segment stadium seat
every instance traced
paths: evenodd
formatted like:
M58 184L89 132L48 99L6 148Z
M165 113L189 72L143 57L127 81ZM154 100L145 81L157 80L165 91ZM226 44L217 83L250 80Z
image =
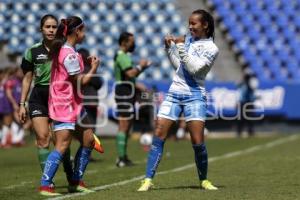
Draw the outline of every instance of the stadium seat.
M69 1L65 0L45 2L40 0L34 1L26 0L15 2L8 0L4 0L0 2L0 40L4 41L8 41L8 48L10 52L14 52L22 54L28 46L40 41L41 37L39 30L39 19L46 13L51 13L55 15L60 19L72 15L78 15L83 18L87 27L87 33L86 42L80 47L86 47L92 52L98 54L102 59L103 66L110 69L105 75L108 79L113 77L113 57L118 47L117 41L121 31L128 31L136 34L137 53L134 57L134 62L138 62L140 57L148 58L154 61L153 64L157 68L148 72L143 78L168 79L172 78L172 69L163 49L163 37L168 33L179 35L185 34L187 30L183 21L172 0L153 0L138 1L134 0L122 1L113 0L109 1L103 1L97 0L91 1L87 0L79 1ZM163 63L163 71L160 72L161 63Z
M218 0L210 0L210 3L215 10L219 19L232 40L233 44L237 49L237 53L241 53L244 59L256 74L261 81L269 78L282 81L299 78L299 73L295 66L300 66L300 54L298 50L300 43L299 33L300 29L300 16L298 10L299 10L300 2L292 0L278 1L269 0L253 1L248 1L230 0L226 1ZM289 64L289 60L293 60L293 64ZM255 60L260 61L259 65ZM261 65L261 60L265 64ZM251 52L246 52L251 50Z

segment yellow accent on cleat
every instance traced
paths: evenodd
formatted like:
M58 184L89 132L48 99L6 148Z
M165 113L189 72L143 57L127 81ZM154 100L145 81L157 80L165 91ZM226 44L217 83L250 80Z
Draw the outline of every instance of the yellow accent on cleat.
M52 186L40 186L39 189L39 194L43 195L44 196L57 196L61 195L60 193L56 193L54 190L54 187Z
M83 181L71 181L70 183L69 181L68 191L71 193L77 192L86 193L91 193L96 191L87 188Z
M59 196L63 194L52 192L44 191L40 191L39 194L45 196Z
M69 192L72 193L76 192L85 193L91 193L96 191L87 188L80 185L70 185L68 188Z
M218 188L213 185L212 184L211 182L207 180L203 180L202 182L201 180L201 188L207 190L218 190Z
M139 192L143 191L147 191L149 190L153 187L152 180L153 179L148 178L144 178L146 179L142 180L142 183L140 187L137 191L141 191Z
M104 153L104 149L101 143L99 138L94 134L93 135L95 143L94 145L94 149L100 153Z

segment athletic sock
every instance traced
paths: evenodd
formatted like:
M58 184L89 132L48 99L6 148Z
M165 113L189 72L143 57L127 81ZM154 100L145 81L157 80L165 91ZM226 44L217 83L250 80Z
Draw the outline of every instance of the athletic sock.
M124 158L126 154L126 134L123 132L118 132L117 135L116 139L117 151L119 158Z
M62 159L62 155L58 151L54 150L49 155L47 160L45 164L45 169L44 167L43 175L41 181L41 185L44 186L49 186L52 184L52 180L55 175L56 172Z
M198 175L200 180L204 180L207 179L208 160L208 156L206 146L203 142L203 144L197 144L193 145L193 147L195 155L195 161L197 168Z
M77 181L82 180L82 178L84 174L86 168L89 162L89 158L92 151L93 150L85 147L80 147L77 152L75 158L75 163L73 176L72 180Z
M146 178L153 178L156 172L156 170L162 157L164 145L165 141L155 136L154 136L150 151L149 151L147 164L146 171Z
M72 163L70 159L70 148L68 148L64 154L63 157L63 161L62 159L64 171L66 174L67 180L70 181L71 181L73 174L73 168Z
M45 164L50 153L49 149L47 148L38 148L38 158L39 162L42 172L43 172L45 165Z

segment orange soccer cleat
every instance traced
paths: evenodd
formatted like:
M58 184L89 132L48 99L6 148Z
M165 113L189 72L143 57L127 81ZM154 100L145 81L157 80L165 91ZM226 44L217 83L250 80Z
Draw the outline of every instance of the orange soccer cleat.
M94 134L93 135L95 143L94 145L94 149L100 153L104 153L104 149L101 143L99 138Z

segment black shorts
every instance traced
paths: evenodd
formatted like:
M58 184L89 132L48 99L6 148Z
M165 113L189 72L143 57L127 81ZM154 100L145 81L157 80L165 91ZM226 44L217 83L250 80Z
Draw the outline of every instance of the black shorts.
M118 116L125 117L133 117L134 112L135 98L135 90L132 86L124 84L120 84L116 86L115 91L115 99L117 106L117 110Z
M30 96L29 103L29 115L31 119L35 117L49 117L48 114L48 104L49 90L49 86L47 85L35 85L33 89Z

